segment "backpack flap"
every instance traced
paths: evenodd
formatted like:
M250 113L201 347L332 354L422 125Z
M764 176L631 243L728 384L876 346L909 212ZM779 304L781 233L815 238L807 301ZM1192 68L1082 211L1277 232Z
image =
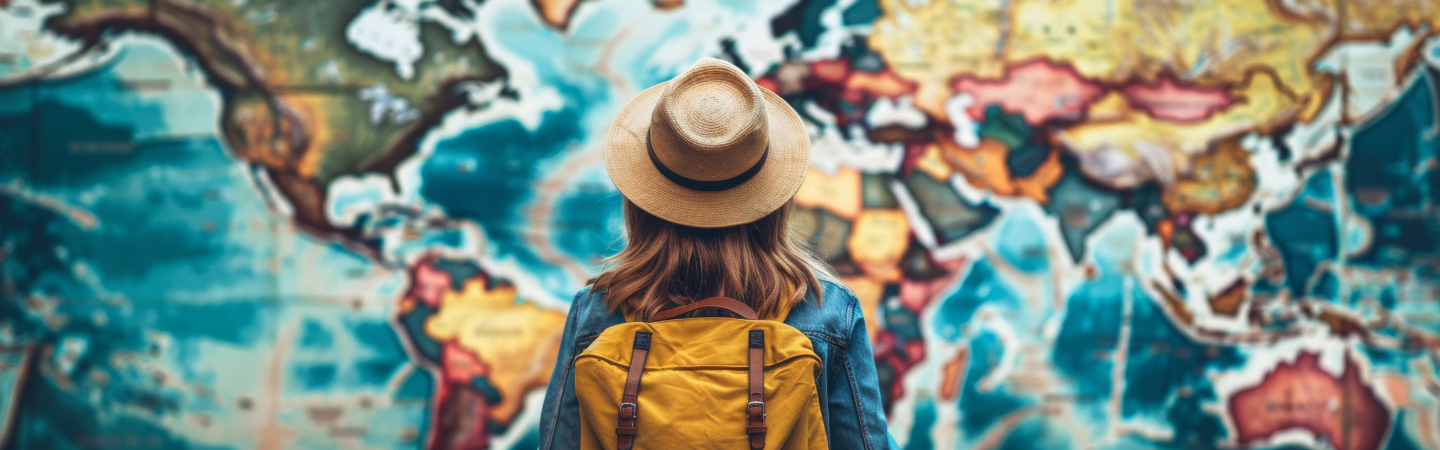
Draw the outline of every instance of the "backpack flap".
M625 323L605 330L575 361L575 388L581 411L582 448L612 450L690 448L760 448L783 449L827 448L815 382L821 363L807 336L782 322L720 318L688 318L646 323Z

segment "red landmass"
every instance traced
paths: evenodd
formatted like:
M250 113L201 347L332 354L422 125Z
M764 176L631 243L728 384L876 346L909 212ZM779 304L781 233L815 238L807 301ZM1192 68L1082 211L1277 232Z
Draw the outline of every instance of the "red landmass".
M1037 124L1052 118L1066 119L1080 116L1091 101L1100 96L1105 91L1101 86L1083 79L1069 65L1057 65L1045 60L1037 60L1012 67L1004 80L995 81L981 81L968 76L958 78L953 85L955 92L968 92L975 100L967 112L975 120L983 119L985 106L997 104L1008 111L1022 114L1028 123Z
M840 60L823 60L810 63L806 86L838 94L849 102L858 104L881 97L893 99L906 94L916 92L917 84L900 77L888 69L878 72L871 72L851 69L849 60Z
M453 341L440 342L438 356L412 352L412 357L421 359L426 367L432 368L439 377L431 405L434 421L425 440L427 449L485 449L490 447L489 429L491 404L472 384L475 379L488 375L489 367L474 354ZM400 316L417 313L414 309L402 305L419 303L427 305L433 311L439 308L444 294L453 290L451 273L434 267L432 258L426 258L414 264L411 273L412 286L401 299ZM413 329L408 332L397 330L402 339L427 339L422 329ZM479 277L488 276L482 273Z
M1263 440L1283 431L1301 429L1315 434L1338 450L1377 450L1389 432L1391 421L1390 413L1377 397L1373 389L1359 378L1358 369L1350 359L1346 358L1343 376L1337 379L1320 368L1317 353L1302 353L1294 363L1279 365L1257 385L1238 392L1229 399L1228 408L1236 426L1239 443L1243 446Z
M437 383L433 416L436 422L427 441L426 449L472 449L481 450L489 448L490 440L487 417L489 405L482 395L462 384L452 383Z
M1120 91L1133 105L1145 111L1153 117L1159 119L1184 122L1202 120L1229 106L1234 100L1224 88L1183 87L1175 84L1171 78L1163 77L1156 85L1130 85Z
M895 372L888 386L881 386L881 389L890 389L890 399L899 399L904 397L905 392L903 380L907 373L925 359L926 353L924 342L920 340L904 340L889 329L881 329L876 335L872 352L877 366L887 365Z
M918 87L915 83L904 79L887 69L877 72L853 69L847 59L814 61L804 68L803 78L797 82L788 81L785 74L776 69L753 80L757 85L782 96L805 95L811 98L817 106L835 115L835 124L843 129L853 123L863 120L870 104L877 98L895 99L901 96L915 92ZM850 107L842 107L842 102L848 103Z
M755 83L759 86L769 90L774 93L779 94L779 85L773 77L767 75L763 77L755 79Z

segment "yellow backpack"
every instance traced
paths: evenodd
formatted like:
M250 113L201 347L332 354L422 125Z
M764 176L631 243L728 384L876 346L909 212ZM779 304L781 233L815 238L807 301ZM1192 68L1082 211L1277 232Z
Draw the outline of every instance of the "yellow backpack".
M574 383L580 408L581 450L601 450L712 448L828 449L815 380L822 366L807 335L779 321L759 320L746 304L729 298L715 297L658 313L652 322L632 322L609 327L575 359ZM723 309L744 318L675 318L703 308Z

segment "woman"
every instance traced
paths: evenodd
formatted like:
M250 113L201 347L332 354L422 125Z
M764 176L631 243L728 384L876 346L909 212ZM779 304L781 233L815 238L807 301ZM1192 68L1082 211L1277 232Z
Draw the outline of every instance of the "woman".
M781 320L808 336L822 364L816 383L825 429L831 448L872 450L898 447L887 433L874 362L862 311L853 293L835 280L792 233L789 221L794 197L809 167L809 138L799 115L779 96L758 87L733 64L706 58L676 78L642 92L622 109L606 137L605 157L608 173L623 196L628 243L625 249L608 260L607 269L574 297L542 410L541 449L577 449L580 431L572 362L605 328L629 321L648 321L659 311L716 295L744 301L763 319Z

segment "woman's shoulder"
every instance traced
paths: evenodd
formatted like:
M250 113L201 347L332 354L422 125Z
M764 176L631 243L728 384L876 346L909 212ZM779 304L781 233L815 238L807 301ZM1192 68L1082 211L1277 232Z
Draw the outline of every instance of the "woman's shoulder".
M574 321L577 337L582 337L591 334L597 334L610 326L624 322L623 316L618 312L611 312L605 299L603 292L595 291L592 286L586 286L577 292L570 305L570 320Z
M813 335L820 335L838 344L846 344L852 327L857 323L863 313L856 295L847 287L838 280L824 275L818 275L820 294L818 300L814 294L807 294L806 299L794 307L784 321L800 331Z

